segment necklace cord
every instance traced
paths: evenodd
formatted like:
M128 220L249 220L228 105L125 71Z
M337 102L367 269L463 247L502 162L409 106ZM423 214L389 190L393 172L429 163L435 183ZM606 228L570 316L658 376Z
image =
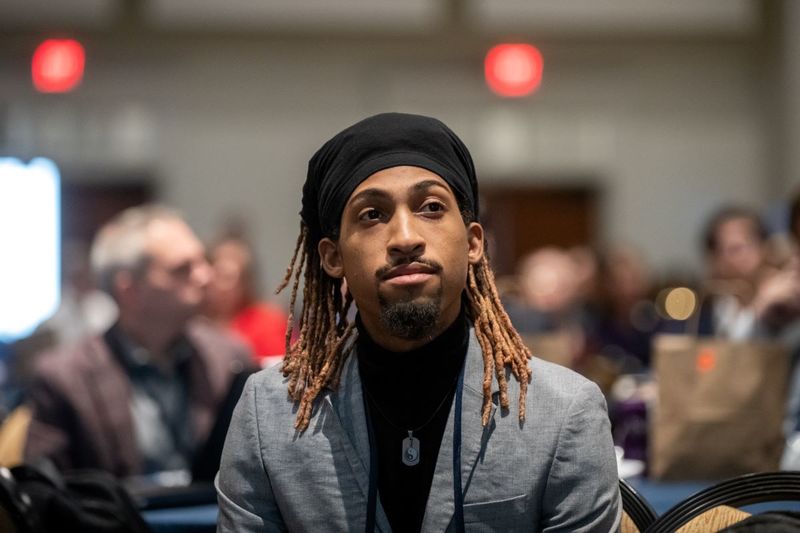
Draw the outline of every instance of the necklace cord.
M374 396L369 391L366 386L362 382L362 388L368 398L378 414L391 425L394 429L405 432L411 431L412 433L416 433L431 423L450 397L454 387L456 386L459 380L459 376L457 376L434 411L427 421L415 428L405 428L396 424L383 412Z

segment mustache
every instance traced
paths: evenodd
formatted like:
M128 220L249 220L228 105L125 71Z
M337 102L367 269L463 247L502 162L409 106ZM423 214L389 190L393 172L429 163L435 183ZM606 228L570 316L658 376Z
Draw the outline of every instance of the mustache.
M424 265L431 269L435 273L442 271L443 267L440 263L434 260L422 258L415 258L411 259L405 258L407 259L400 259L392 263L385 265L377 270L376 271L375 275L377 279L384 279L389 273L393 269L399 266L414 264Z

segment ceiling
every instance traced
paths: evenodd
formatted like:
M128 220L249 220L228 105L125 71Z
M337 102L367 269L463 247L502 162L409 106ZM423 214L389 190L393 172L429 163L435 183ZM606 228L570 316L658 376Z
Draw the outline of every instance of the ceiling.
M428 33L447 28L495 34L500 33L594 34L647 33L686 35L719 34L747 35L758 28L761 2L754 0L404 0L226 0L71 0L65 3L48 0L3 0L0 4L0 29L17 31L68 30L100 31L113 29L123 21L133 18L142 29L172 32L302 32L327 31Z

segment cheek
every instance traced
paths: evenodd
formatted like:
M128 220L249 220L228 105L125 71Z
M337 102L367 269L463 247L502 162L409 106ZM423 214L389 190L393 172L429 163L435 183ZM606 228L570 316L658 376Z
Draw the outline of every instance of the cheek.
M367 274L371 275L386 262L385 247L381 247L382 240L376 236L372 238L364 236L364 238L347 241L340 251L342 264L345 276L354 277L352 276Z
M454 263L452 274L449 281L453 285L455 290L460 290L466 287L468 274L469 265L467 261Z
M365 295L374 291L376 284L374 273L378 267L371 264L361 256L357 255L352 255L342 259L343 263L344 277L351 295L357 299Z
M456 243L452 243L447 257L443 258L446 275L445 283L455 291L459 291L466 286L469 266L468 252L469 248L465 239L461 239Z

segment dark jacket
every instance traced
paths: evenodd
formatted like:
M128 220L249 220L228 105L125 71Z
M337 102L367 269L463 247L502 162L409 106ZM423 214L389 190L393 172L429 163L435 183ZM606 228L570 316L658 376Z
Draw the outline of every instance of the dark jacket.
M59 468L100 468L121 477L142 473L142 457L136 442L131 405L132 386L122 363L110 349L104 337L91 337L71 346L60 348L42 355L37 363L29 398L33 413L25 448L25 461L45 456L53 460ZM198 320L187 326L186 337L193 348L189 363L189 409L192 431L200 443L204 442L212 427L220 405L227 393L233 378L249 364L250 355L244 346L206 321Z

